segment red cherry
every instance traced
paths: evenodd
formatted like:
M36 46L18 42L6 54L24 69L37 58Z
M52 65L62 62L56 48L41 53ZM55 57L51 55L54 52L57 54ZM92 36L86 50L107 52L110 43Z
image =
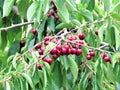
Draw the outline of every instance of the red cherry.
M44 41L44 45L48 45L49 43L49 41Z
M55 13L55 12L52 8L50 11L51 16L52 15L56 14Z
M72 40L76 40L78 38L76 36L72 36Z
M80 45L84 44L84 43L81 39L79 42Z
M56 54L57 53L57 49L55 48L53 48L51 52L51 54Z
M90 56L94 57L95 56L95 52L91 51L90 53L89 51Z
M39 43L36 45L36 48L40 49L42 45L43 44Z
M50 36L46 36L44 39L45 41L49 41L50 40Z
M72 53L72 49L70 47L68 50L68 54L71 54Z
M59 56L61 53L62 48L61 50L57 50L57 55Z
M60 44L55 47L59 50L62 50L62 45Z
M72 40L72 36L68 36L67 38L68 40Z
M52 63L52 59L50 58L44 58L44 61L50 64Z
M35 29L31 31L35 36L38 32L37 31L37 30L35 30Z
M66 48L67 51L69 48L69 46L70 45L66 44L65 43L64 48Z
M103 53L101 54L102 58L106 57L108 55L105 53Z
M107 56L103 58L105 62L110 62L111 61L110 57L107 57Z
M67 50L66 48L62 48L62 52L61 50L62 54L66 54Z
M39 50L39 55L42 55L43 53L43 51L41 50Z
M95 34L98 35L99 31L97 30L95 30Z
M82 49L77 49L77 50L76 54L79 55L83 54L82 53Z
M57 21L59 18L59 16L56 15L55 18Z
M87 53L86 59L89 60L91 59L91 56L88 54Z
M41 47L41 50L44 51L45 49L45 47Z
M43 66L42 64L38 64L37 68L38 66L38 70L39 68L40 70L44 67Z
M48 13L47 15L48 19L51 15L51 13Z
M79 34L78 35L79 39L82 40L84 39L84 35L85 34L81 33Z
M58 57L58 55L55 54L51 56L54 58L55 59L59 58Z
M21 40L20 43L20 47L24 47L25 45L25 40Z
M73 51L70 53L75 54L76 54L77 50L74 48L70 49Z

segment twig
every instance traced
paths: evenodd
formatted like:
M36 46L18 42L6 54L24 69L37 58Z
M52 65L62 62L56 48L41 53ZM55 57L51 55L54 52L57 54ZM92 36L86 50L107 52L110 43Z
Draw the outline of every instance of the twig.
M25 23L16 24L8 27L2 28L0 28L0 31L7 30L17 27L24 26L24 25L33 24L35 22L23 22Z
M9 81L12 77L11 76L2 80L0 80L0 83L3 83Z

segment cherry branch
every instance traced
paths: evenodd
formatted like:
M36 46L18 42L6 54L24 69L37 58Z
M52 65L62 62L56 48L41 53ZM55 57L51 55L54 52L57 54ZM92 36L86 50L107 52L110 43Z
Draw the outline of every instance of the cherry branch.
M0 28L0 31L7 30L17 27L24 26L24 25L33 24L35 22L23 22L25 23L16 24L8 27L2 28Z

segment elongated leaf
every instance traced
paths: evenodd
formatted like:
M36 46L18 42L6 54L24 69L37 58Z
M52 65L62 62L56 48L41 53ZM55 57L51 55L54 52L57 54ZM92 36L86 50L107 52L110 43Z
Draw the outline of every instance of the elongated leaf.
M104 0L104 10L108 12L110 11L110 9L111 5L110 0Z
M61 20L65 23L69 23L69 14L67 9L65 5L64 6L65 1L64 0L58 1L60 0L55 0L55 3L57 7L57 9L59 13Z
M61 23L57 25L56 28L56 29L69 28L74 28L76 26L70 23L69 24L65 23ZM74 22L74 21L73 20L73 22Z
M89 10L85 9L80 9L80 14L82 14L85 18L91 22L93 21L93 16L91 12Z
M47 75L45 69L43 69L43 73L44 79L43 83L44 87L43 85L44 89L47 85Z
M3 10L3 17L8 16L11 11L12 8L15 1L16 0L6 0L4 1Z
M49 0L44 0L43 4L44 2L43 6L44 5L43 7L44 13L44 15L46 15L49 9L49 4L50 4Z
M69 55L68 57L69 61L68 62L69 65L72 73L73 75L73 82L75 82L77 78L78 74L78 67L75 61L76 60L73 60Z
M34 19L36 12L37 9L39 4L37 3L39 2L35 2L33 3L32 3L28 9L27 13L27 17L28 21L32 21Z
M35 87L33 82L30 76L25 73L22 73L22 75L30 85L33 90L35 90Z

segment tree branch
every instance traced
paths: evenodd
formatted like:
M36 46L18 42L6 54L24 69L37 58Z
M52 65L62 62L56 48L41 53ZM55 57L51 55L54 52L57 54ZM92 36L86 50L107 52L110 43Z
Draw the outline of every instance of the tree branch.
M8 27L2 28L0 28L0 31L7 30L17 27L24 26L24 25L33 24L35 22L23 22L25 23L16 24Z

